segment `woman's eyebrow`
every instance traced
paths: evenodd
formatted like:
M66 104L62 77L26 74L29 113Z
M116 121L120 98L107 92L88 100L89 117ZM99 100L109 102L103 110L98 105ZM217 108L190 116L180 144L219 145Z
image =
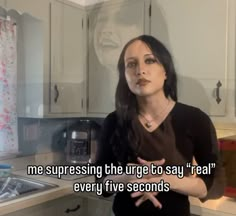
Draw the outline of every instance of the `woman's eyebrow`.
M143 56L153 56L154 58L154 56L151 52L150 54L146 54Z
M126 61L131 60L135 60L137 58L133 57L129 57L124 60Z

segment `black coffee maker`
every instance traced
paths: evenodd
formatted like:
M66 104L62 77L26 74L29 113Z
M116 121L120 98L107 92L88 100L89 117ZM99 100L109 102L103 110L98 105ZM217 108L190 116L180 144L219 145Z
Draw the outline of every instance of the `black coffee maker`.
M68 127L68 128L64 135L66 139L66 145L65 150L66 162L68 163L77 164L81 164L94 163L95 159L96 152L101 126L95 122L90 120L85 120L83 119Z

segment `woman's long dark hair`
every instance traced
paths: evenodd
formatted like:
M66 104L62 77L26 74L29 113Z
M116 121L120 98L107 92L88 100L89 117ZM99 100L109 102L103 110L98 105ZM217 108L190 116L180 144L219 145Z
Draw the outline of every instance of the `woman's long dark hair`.
M118 121L118 126L112 138L114 152L118 160L124 165L128 162L136 160L138 152L134 152L130 147L129 143L133 143L134 146L139 147L139 137L134 128L132 124L132 120L137 116L138 110L138 106L137 102L136 97L130 90L127 83L125 76L125 64L124 59L125 53L129 45L138 40L142 41L149 47L153 54L157 59L160 64L164 67L166 74L166 78L163 89L166 97L170 97L172 100L177 101L177 81L176 74L173 62L171 55L167 49L160 41L153 37L148 35L142 35L129 41L124 47L121 53L119 58L118 65L119 79L116 91L116 113Z

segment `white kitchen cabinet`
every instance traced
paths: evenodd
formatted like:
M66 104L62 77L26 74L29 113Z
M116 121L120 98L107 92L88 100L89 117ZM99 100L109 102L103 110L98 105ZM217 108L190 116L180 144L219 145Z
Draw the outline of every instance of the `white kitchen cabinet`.
M91 199L87 199L87 212L86 216L111 216L113 215L112 208L112 202L107 200L96 198L89 198Z
M230 45L229 40L229 14L230 0L180 0L176 1L168 0L151 0L151 35L156 37L165 44L172 54L178 76L179 101L188 104L196 106L200 108L207 113L213 116L224 116L226 112L226 100L228 65L228 57Z
M60 216L85 216L86 214L86 204L84 199L77 196L70 195L65 197L46 202L42 204L24 209L25 210L21 210L5 215L6 216L49 216L53 215Z
M50 60L50 0L42 0L37 2L30 0L5 0L6 4L6 8L12 16L16 19L17 27L17 69L18 91L17 100L17 112L19 117L42 117L48 115L49 94Z
M136 0L132 1L115 1L102 3L90 7L88 12L89 24L89 29L88 53L89 57L88 62L88 103L87 111L89 116L104 116L115 109L115 94L118 78L117 64L119 56L124 45L131 39L144 33L145 33L146 20L146 7L148 1Z
M43 205L41 205L28 208L27 208L23 210L19 210L9 214L3 215L6 216L40 216L44 215L45 216L49 216L54 214L53 209L52 210L51 206L47 205L48 204L50 203L48 203Z
M86 66L86 25L85 27L86 14L84 10L78 6L73 5L70 3L62 1L56 1L52 3L51 14L51 64L50 89L50 113L69 114L75 116L82 116L85 109L86 83L86 78L85 74Z
M4 215L7 216L49 216L53 215L60 216L113 216L112 209L112 202L104 199L101 199L93 197L81 196L81 197L77 195L70 195L50 201L34 206L21 210L17 211Z
M86 42L86 33L84 25L85 11L77 5L68 1L44 0L35 2L31 0L6 0L6 6L9 11L17 11L21 16L18 27L18 58L17 62L18 72L18 92L17 111L19 117L31 117L35 118L50 117L75 117L82 116L85 110L86 84L85 70Z
M56 209L57 210L53 213L56 215L61 216L82 216L86 215L87 209L87 207L85 199L74 195L70 195L72 196L63 197L65 198L54 201L54 206Z
M0 0L0 7L5 7L6 5L5 4L5 0Z

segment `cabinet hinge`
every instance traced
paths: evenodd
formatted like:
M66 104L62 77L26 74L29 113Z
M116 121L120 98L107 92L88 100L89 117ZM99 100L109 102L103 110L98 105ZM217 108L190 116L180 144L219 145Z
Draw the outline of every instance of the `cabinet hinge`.
M151 17L151 11L152 7L150 3L149 8L149 17Z
M83 18L82 20L82 30L83 28Z

